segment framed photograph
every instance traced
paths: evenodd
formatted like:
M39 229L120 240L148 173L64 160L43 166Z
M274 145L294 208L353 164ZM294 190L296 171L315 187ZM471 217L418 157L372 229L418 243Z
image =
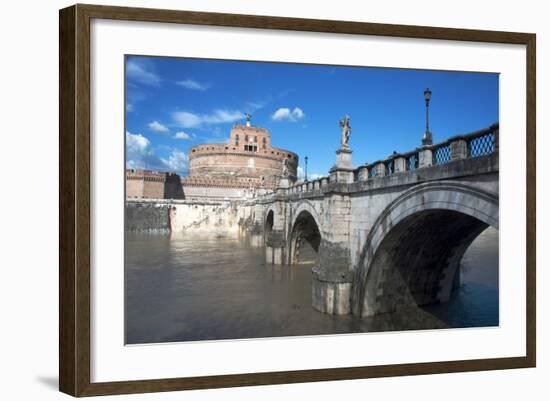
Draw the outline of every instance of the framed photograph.
M87 396L533 367L536 361L535 268L535 34L86 5L75 5L60 12L60 391L75 396Z

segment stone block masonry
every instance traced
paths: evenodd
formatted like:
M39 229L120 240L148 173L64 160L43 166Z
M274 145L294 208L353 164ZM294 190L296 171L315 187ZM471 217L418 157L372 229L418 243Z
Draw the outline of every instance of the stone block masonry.
M175 232L180 233L189 232L222 234L229 233L237 233L238 227L238 204L227 202L211 202L155 199L131 200L126 201L125 214L125 230L143 232Z
M170 207L167 203L144 201L127 201L125 209L125 231L148 232L170 232L170 218L169 220Z

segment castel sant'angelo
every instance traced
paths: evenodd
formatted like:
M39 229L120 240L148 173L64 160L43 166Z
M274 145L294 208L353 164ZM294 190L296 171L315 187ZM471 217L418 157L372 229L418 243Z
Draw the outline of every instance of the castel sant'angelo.
M251 126L250 115L247 115L246 125L236 125L231 129L229 140L221 144L203 144L192 147L189 151L189 176L182 177L172 172L160 172L148 170L126 169L126 197L132 199L176 199L199 200L234 200L243 199L275 189L283 176L293 183L297 178L298 156L290 150L272 147L270 132L265 128Z

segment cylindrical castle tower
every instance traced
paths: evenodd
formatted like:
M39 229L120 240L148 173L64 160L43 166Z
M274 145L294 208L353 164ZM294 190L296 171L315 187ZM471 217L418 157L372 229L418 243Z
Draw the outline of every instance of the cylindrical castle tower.
M191 181L195 178L210 178L223 181L236 182L250 187L272 189L276 187L283 174L284 159L287 159L287 174L289 180L295 181L297 177L298 155L288 150L272 147L270 135L267 129L250 126L248 122L247 125L235 125L230 132L229 142L224 144L205 144L192 147L189 151L189 175L187 180Z

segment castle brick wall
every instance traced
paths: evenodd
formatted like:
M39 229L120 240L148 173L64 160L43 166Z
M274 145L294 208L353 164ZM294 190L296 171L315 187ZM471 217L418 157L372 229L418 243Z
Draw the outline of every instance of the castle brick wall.
M213 187L199 186L184 186L183 190L186 200L193 201L199 201L206 200L219 201L236 200L243 199L245 196L246 190L242 188Z
M284 149L272 147L269 132L264 128L235 125L231 131L228 143L222 144L206 144L193 147L189 152L189 176L232 177L239 177L272 179L281 177L283 171L283 160L287 159L288 176L291 180L295 180L297 176L298 156L294 153Z
M136 199L165 199L183 199L184 195L182 189L179 175L172 173L163 173L147 170L138 170L128 169L126 172L126 198Z

